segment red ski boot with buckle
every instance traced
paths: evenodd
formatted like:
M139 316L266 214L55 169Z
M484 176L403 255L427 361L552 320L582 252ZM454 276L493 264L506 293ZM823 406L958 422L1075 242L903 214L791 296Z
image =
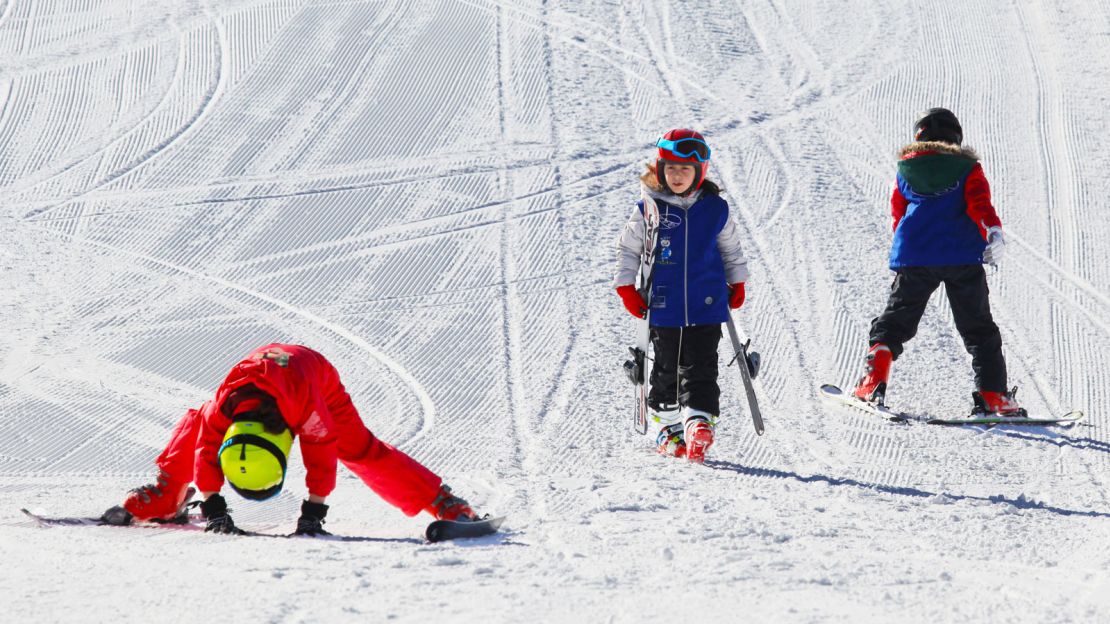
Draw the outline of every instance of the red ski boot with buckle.
M869 351L865 359L865 374L859 381L852 393L854 397L870 403L883 404L885 399L893 356L891 351L887 345L877 342Z
M177 514L186 496L188 482L175 480L164 472L160 472L155 483L147 484L130 491L123 504L124 509L138 521L163 520L172 520Z
M1017 389L1015 386L1010 392L979 391L972 393L973 403L973 415L988 414L992 413L1005 417L1026 417L1027 413L1025 409L1019 406L1015 397Z
M687 415L684 426L685 430L686 456L687 460L696 463L703 463L707 452L714 440L714 427L713 423L714 417L706 412L690 409Z
M660 431L656 439L658 453L665 456L671 456L679 458L686 456L686 446L684 438L684 427L682 423L673 423L663 427Z
M442 484L432 504L425 509L438 520L464 521L473 521L479 519L467 501L452 494L450 487Z

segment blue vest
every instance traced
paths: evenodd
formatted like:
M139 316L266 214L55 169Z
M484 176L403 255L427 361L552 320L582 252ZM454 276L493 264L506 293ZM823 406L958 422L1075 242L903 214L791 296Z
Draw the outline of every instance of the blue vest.
M926 195L916 193L900 172L897 177L898 188L909 204L894 233L889 265L892 270L913 266L940 266L981 264L985 244L978 227L968 215L964 192L967 175L963 175L952 187L936 194Z
M729 218L728 203L717 195L702 197L687 210L656 200L660 214L659 240L656 249L651 294L651 326L676 327L725 323L728 317L728 292L723 261L716 240ZM643 206L641 201L639 207L642 215Z

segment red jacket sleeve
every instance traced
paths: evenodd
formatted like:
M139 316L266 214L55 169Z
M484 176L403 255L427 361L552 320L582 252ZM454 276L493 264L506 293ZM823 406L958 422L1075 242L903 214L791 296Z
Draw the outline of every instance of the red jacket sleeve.
M218 409L215 401L209 401L204 404L201 409L202 422L196 452L195 475L195 482L198 489L202 492L217 492L221 489L224 482L224 476L219 463L218 450L231 423Z
M990 187L980 163L976 163L969 174L965 182L964 196L967 207L967 214L979 228L981 235L986 239L986 230L990 227L1001 226L1001 222L992 204Z
M306 469L305 484L310 494L320 496L328 496L335 489L337 474L337 445L335 440L327 441L313 441L302 435L300 445L302 460Z
M894 182L891 200L892 231L897 229L899 223L906 213L908 202L899 189L897 182Z

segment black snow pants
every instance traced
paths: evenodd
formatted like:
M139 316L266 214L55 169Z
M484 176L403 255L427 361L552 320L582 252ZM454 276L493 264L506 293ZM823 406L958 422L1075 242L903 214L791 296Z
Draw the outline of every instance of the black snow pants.
M957 266L905 267L899 270L893 282L886 309L872 321L869 340L871 345L882 343L889 347L895 360L902 353L904 343L914 337L930 296L943 282L952 311L956 327L972 360L977 389L998 392L1006 392L1007 376L1000 332L992 317L989 304L989 292L983 265L959 265Z
M654 350L654 358L650 381L649 404L657 408L675 403L718 416L720 391L717 381L718 373L718 345L722 335L720 323L676 328L651 326L651 339Z

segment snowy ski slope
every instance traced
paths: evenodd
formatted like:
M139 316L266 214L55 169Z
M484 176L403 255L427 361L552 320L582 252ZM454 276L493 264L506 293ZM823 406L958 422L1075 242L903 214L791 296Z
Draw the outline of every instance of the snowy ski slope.
M0 0L0 591L5 621L268 621L821 622L1110 621L1110 220L1103 217L1110 188L1110 6L1104 1L735 0L620 2L601 0ZM381 540L356 543L256 540L168 530L32 527L19 507L54 515L95 515L153 476L152 463L181 412L203 401L243 353L270 340L307 343L334 360L370 428L433 468L482 511L508 515L504 535L428 546L417 539L427 518L407 519L342 470L326 528ZM1011 245L990 285L1013 382L1032 413L1086 409L1088 421L1069 429L900 426L817 403L820 382L851 383L858 374L869 321L886 301L889 183L916 111L937 104L955 109L984 164ZM724 416L704 467L661 458L631 428L632 390L619 369L634 330L610 287L617 233L638 194L636 179L662 129L699 127L714 147L711 177L721 183L743 234L753 276L737 323L765 359L758 386L768 433L755 436L732 371L722 370ZM971 364L940 295L894 370L889 402L911 412L953 416L970 408ZM303 472L296 468L283 494L263 505L228 496L237 522L258 530L291 531L303 495Z

